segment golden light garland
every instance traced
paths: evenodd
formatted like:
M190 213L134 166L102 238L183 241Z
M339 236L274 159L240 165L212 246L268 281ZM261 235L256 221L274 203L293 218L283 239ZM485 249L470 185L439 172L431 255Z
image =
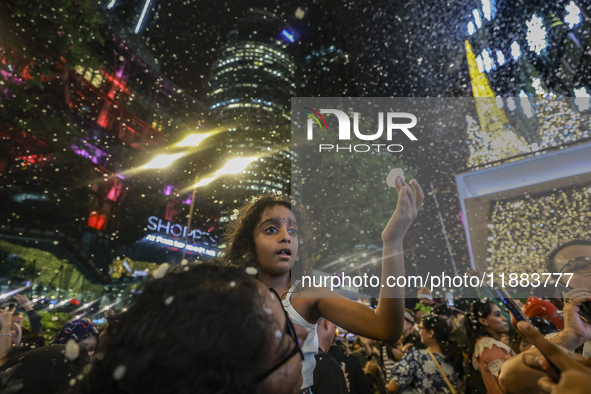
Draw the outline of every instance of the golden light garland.
M547 272L545 265L545 257L555 246L570 240L591 237L591 185L587 185L550 191L548 195L531 197L527 195L519 199L498 201L492 206L489 243L487 263L494 270L495 274L506 273L540 273Z

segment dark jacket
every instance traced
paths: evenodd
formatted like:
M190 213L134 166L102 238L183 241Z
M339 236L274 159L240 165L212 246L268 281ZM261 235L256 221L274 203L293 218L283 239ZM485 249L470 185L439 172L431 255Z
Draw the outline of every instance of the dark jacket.
M315 394L348 394L348 390L343 370L342 370L339 362L331 355L320 350L315 356L316 360L316 366L313 373L313 379L312 392Z
M350 385L350 394L371 394L372 390L370 385L366 378L360 363L356 357L343 353L335 344L327 351L331 355L340 363L344 363L346 372L347 372Z

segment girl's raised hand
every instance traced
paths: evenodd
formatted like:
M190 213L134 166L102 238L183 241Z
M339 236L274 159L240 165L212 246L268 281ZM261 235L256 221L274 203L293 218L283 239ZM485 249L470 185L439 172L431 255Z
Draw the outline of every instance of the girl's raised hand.
M411 180L412 189L401 177L397 177L395 183L399 196L396 209L385 228L382 234L382 238L383 242L387 242L402 241L411 224L417 216L418 211L424 200L424 194L422 189L416 180Z

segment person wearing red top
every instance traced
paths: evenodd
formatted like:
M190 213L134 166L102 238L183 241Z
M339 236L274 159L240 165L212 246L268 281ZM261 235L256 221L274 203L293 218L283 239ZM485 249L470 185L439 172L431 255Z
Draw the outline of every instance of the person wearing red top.
M507 345L501 341L501 336L509 331L509 324L506 318L502 314L500 308L490 300L484 299L475 302L471 305L470 312L466 314L464 322L467 336L469 341L471 356L471 361L474 369L479 370L481 374L488 393L491 394L501 394L504 392L501 388L498 380L503 363L515 355L514 351Z

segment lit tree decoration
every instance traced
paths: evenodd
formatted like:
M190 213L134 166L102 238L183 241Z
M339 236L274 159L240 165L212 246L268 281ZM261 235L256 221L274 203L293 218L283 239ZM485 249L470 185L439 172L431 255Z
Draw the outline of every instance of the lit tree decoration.
M534 52L538 55L546 48L547 44L547 34L545 25L542 18L537 16L538 15L533 15L530 21L526 22L527 28L526 38L527 38L529 49Z
M521 60L521 66L528 77L523 80L529 95L522 89L518 98L506 98L507 106L511 114L510 122L503 108L503 99L495 96L490 86L488 77L484 71L487 67L481 65L472 50L470 43L466 40L465 45L469 70L478 117L478 123L471 117L467 117L467 133L470 155L467 161L467 167L478 167L528 153L534 152L589 138L590 118L580 112L589 108L590 100L585 87L574 91L576 96L573 107L570 102L548 93L548 88L527 60ZM518 45L514 42L511 49L518 49ZM481 53L491 55L486 49Z
M478 64L470 43L466 40L465 45L469 70L479 121L478 132L475 125L468 119L468 141L471 153L467 163L469 167L481 165L519 154L529 152L530 150L524 138L516 134L511 127L503 109L497 105L497 101L489 83L487 75L479 70Z
M545 263L545 257L552 248L570 239L591 237L591 202L589 196L591 192L591 185L585 185L563 190L554 190L546 195L532 197L528 195L521 199L497 201L492 208L491 217L489 244L487 263L493 268L495 273L536 273L546 272Z
M496 161L504 158L504 154L501 156L501 152L489 149L491 142L491 137L487 132L482 131L477 121L472 116L468 115L466 116L467 128L467 134L469 143L468 148L470 153L467 164L468 167L476 167L485 163Z

